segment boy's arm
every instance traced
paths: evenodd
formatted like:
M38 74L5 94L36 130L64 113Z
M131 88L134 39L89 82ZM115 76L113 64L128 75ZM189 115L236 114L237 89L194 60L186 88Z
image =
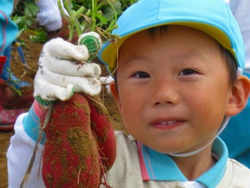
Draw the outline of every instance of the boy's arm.
M97 82L93 82L93 80L97 81L100 74L100 69L98 65L93 63L83 64L88 58L88 49L84 46L76 46L60 39L54 39L46 43L41 54L39 61L39 67L34 82L35 89L34 96L41 103L39 104L36 100L33 104L28 113L20 115L15 124L15 134L11 139L10 146L7 153L9 182L10 187L19 187L25 174L31 159L36 141L37 141L40 128L40 118L47 107L43 106L42 104L47 105L56 100L68 100L72 95L74 91L88 93L94 95L100 93L101 85ZM44 187L44 185L41 174L41 162L43 150L43 144L45 140L45 135L43 135L43 139L39 146L29 179L26 182L27 187ZM97 83L94 85L91 83Z
M14 126L15 132L10 141L10 145L7 152L8 168L8 184L10 188L20 187L22 181L24 177L30 162L34 149L36 143L35 139L37 138L39 127L40 120L39 117L41 115L41 111L38 107L37 102L34 102L28 113L23 114L18 117ZM43 149L43 145L39 143L38 151L37 149L35 160L29 178L26 182L25 186L28 187L41 188L45 187L42 179L40 167L41 163L41 158Z

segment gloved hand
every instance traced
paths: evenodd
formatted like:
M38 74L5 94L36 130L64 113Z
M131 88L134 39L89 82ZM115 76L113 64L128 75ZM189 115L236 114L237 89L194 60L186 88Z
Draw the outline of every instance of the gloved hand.
M84 45L74 45L60 38L56 38L51 40L44 45L43 50L40 56L39 61L39 67L36 75L34 81L34 96L37 101L42 105L47 106L51 104L51 101L58 100L58 99L63 101L68 100L72 96L74 92L83 93L93 96L99 94L101 90L101 85L98 79L101 73L101 70L98 64L92 63L86 63L89 57L88 48Z
M37 0L36 3L38 7L39 11L36 15L36 19L39 24L40 25L46 28L47 31L55 31L61 28L62 26L62 20L60 12L58 5L58 0ZM63 9L66 15L68 15L68 13L65 9L64 6ZM62 1L61 0L62 7L63 5Z

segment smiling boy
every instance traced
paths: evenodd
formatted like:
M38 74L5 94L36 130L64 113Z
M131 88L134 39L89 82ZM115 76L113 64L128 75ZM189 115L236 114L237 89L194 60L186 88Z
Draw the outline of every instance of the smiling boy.
M181 1L159 0L152 4L147 0L141 0L125 12L118 21L118 29L112 33L121 36L116 43L108 43L104 45L98 56L114 76L115 82L111 84L111 90L117 102L124 124L130 136L132 143L136 143L138 150L138 162L127 163L124 172L117 173L121 168L120 164L129 159L118 154L116 163L107 176L112 180L114 188L120 184L115 180L124 177L124 187L152 187L156 186L165 187L168 181L170 187L180 185L202 187L247 187L247 180L250 175L250 171L233 160L225 160L228 156L227 150L222 140L217 137L225 127L230 117L237 114L245 107L249 93L249 79L239 74L244 67L244 47L240 30L227 5L224 1ZM122 135L118 135L118 151L121 151L124 145L121 140L130 140ZM136 178L136 163L140 164L141 173ZM128 149L130 154L134 152L132 146ZM134 173L132 177L128 175L130 171ZM140 178L145 181L138 184ZM230 175L233 171L234 175Z
M178 187L199 188L247 188L250 184L250 170L236 161L228 158L228 152L225 144L218 136L225 127L230 117L237 114L245 107L250 91L250 82L248 78L241 75L244 65L244 45L239 28L227 4L222 0L177 0L140 0L125 11L118 21L118 28L112 33L120 36L117 40L104 44L99 54L100 60L107 65L108 70L113 74L115 82L111 83L111 90L117 102L128 135L120 131L116 131L117 147L117 158L111 169L106 175L106 183L115 188L148 188L157 187L174 188ZM15 181L15 176L22 177L23 169L27 170L27 156L32 154L32 148L27 145L35 142L31 139L34 129L38 126L34 121L27 124L32 108L28 115L22 115L17 121L15 126L16 133L12 138L10 147L8 151L9 167L9 182ZM34 163L30 179L26 182L33 187L39 184L43 188L43 179L36 176L40 166L39 159ZM26 148L25 157L19 157L18 163L14 159L12 154L21 148ZM42 155L42 149L39 148L38 156ZM19 151L19 156L23 155ZM19 169L18 173L14 169Z
M212 142L217 136L221 126L226 123L225 116L230 116L235 114L245 106L246 95L243 95L241 87L249 87L249 81L244 77L239 75L236 80L236 68L233 61L227 62L229 54L211 37L203 32L189 27L170 25L172 26L163 26L152 29L139 32L126 40L120 48L118 62L118 68L115 74L116 84L112 84L111 89L117 101L126 129L134 138L136 142L161 154L169 154L173 161L187 180L195 180L204 173L210 170L218 161L220 157L218 151L215 147L221 147L226 153L226 148L221 140L216 139L216 144L212 150ZM144 160L147 154L142 152ZM225 170L225 163L220 167ZM159 170L163 173L164 169ZM235 76L232 76L234 71Z

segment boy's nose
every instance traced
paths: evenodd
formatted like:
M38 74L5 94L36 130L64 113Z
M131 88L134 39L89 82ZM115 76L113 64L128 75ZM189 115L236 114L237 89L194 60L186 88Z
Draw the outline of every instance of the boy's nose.
M153 87L151 91L152 93L151 101L151 105L156 106L154 105L170 104L174 105L179 103L179 96L177 92L176 91L175 86L174 86L170 84L166 84L166 82L164 83L158 84Z

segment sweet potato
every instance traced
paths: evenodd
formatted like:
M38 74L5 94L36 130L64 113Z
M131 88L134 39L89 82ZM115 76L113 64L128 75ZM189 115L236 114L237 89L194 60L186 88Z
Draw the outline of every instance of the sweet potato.
M42 174L45 185L50 188L58 187L63 188L69 187L73 188L75 187L94 188L99 187L103 174L109 170L115 161L116 153L116 140L107 109L106 109L99 97L86 97L80 94L74 94L70 100L64 102L59 100L54 106L48 123L45 129L46 137L46 141L44 147L42 170ZM40 120L43 122L44 118Z
M82 95L76 94L67 102L58 101L55 105L49 121L45 129L46 137L46 141L44 147L42 170L42 174L45 185L50 188L58 187L62 188L71 187L71 188L78 187L94 188L99 187L101 171L100 158L98 150L98 146L95 138L92 133L90 123L90 110L88 102Z
M107 109L102 103L101 99L98 97L89 97L88 100L91 112L91 128L97 140L97 141L99 148L100 157L101 157L105 173L106 172L111 168L115 160L116 154L116 139L114 133L113 126L112 128L110 117Z

